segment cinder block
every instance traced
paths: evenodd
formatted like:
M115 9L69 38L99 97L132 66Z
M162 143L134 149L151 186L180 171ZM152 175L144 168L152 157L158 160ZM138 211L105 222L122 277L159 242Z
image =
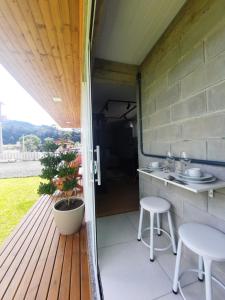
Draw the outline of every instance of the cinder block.
M152 141L151 143L150 141L150 154L159 155L166 155L167 152L170 151L170 144L165 142L156 142Z
M193 72L181 80L181 95L185 98L191 95L195 94L212 85L216 84L216 83L225 79L225 53L223 53L207 63L202 65Z
M215 192L214 194L214 198L210 199L209 198L208 205L208 212L216 217L220 219L225 220L225 195L223 194L218 193L220 192Z
M149 117L147 116L145 117L143 117L142 120L142 126L143 130L149 129Z
M156 127L161 125L166 124L170 122L170 109L166 108L166 109L161 110L151 115L150 118L149 125L151 128Z
M183 224L182 217L178 216L174 211L174 208L172 203L171 210L171 214L173 225L175 237L175 238L178 242L179 237L178 236L178 231L179 227ZM169 232L168 217L166 214L162 214L161 218L162 228Z
M159 185L159 196L168 200L171 204L171 208L174 213L178 216L182 218L183 216L183 200L179 195L181 191L180 188L170 185L164 186L164 184L158 180L154 183Z
M142 108L141 106L142 113L142 117L143 119L148 117L149 113L148 115L148 103L146 102L142 102Z
M153 129L154 130L149 129L147 131L146 129L143 133L143 140L146 141L144 140L152 141L156 140L156 137L157 131Z
M223 113L217 114L215 114L194 119L184 122L182 126L182 135L183 139L204 139L212 137L217 137L219 138L224 136L225 120L225 114Z
M214 84L225 79L225 53L223 53L220 55L215 57L214 59L209 61L206 65L206 86L209 86Z
M225 160L225 108L225 20L224 16L225 6L225 0L210 1L205 0L201 1L193 1L189 3L180 18L178 17L172 28L167 32L141 67L143 75L142 79L144 111L143 116L151 116L145 121L144 144L148 153L163 155L170 149L177 157L183 151L187 152L189 157L198 159ZM141 195L157 195L163 197L171 202L176 224L181 224L187 222L201 222L217 228L225 233L225 189L221 189L215 193L215 198L208 200L207 193L196 194L171 185L165 186L158 180L152 180L148 177L144 179L140 175L140 185ZM220 178L225 180L224 168L192 164L192 166L200 167L206 172L214 174ZM139 151L139 160L140 166L146 166L150 159L142 156ZM220 271L225 274L225 264ZM176 84L180 84L178 91ZM203 49L205 51L205 62Z
M143 118L147 117L152 114L156 111L155 106L155 100L151 98L152 99L148 99L148 101L143 102L143 100L141 106L142 116Z
M207 59L209 59L216 56L222 52L225 51L225 25L223 21L220 26L209 35L205 42L206 56Z
M225 161L225 139L209 139L207 142L207 159L210 160L221 161ZM225 137L225 133L224 131L224 135Z
M185 77L181 80L181 92L182 98L186 98L197 93L202 91L207 85L205 66L204 64L203 64L200 66L191 73Z
M176 104L171 107L171 117L174 121L183 119L187 118L191 118L197 116L198 116L206 112L207 108L206 94L203 92L184 101L180 102Z
M158 76L155 81L150 84L152 85L149 85L149 96L153 98L155 98L158 94L167 89L168 85L168 76L163 74L162 76Z
M181 127L182 126L173 124L174 125L169 125L158 128L156 132L156 139L159 141L165 141L170 142L178 140L181 138Z
M143 140L143 149L144 153L149 153L150 151L150 145L148 141L147 143L146 139L144 142Z
M156 110L159 110L164 108L178 101L179 97L179 85L178 83L164 91L157 96L159 97L156 97Z
M139 167L141 168L146 166L148 161L148 157L145 156L141 154L140 150L139 152L139 158L138 156L139 162Z
M178 188L177 187L176 195L177 193L177 197L185 203L189 203L195 207L200 209L204 211L207 211L207 207L208 195L207 193L200 193L196 194L190 191L184 189Z
M198 140L192 140L188 141L182 141L176 142L171 144L171 150L174 155L178 157L180 157L181 152L186 152L188 157L190 158L197 159L206 159L206 141Z
M222 83L217 85L207 90L208 106L208 110L211 111L215 111L224 110L225 108L225 82Z
M185 201L184 202L184 212L183 219L184 223L191 222L195 222L209 225L210 226L214 227L224 232L225 232L225 223L223 219L220 219L211 214L204 210L202 210L192 205ZM209 201L212 201L210 205L213 205L214 201L214 198Z
M195 48L193 48L191 52L184 56L180 62L174 66L168 74L168 79L169 85L173 84L193 71L201 64L204 62L203 45L202 41L199 46Z
M175 236L177 239L178 242L178 231L179 227L183 224L183 220L182 217L181 217L176 214L172 212L172 216L173 224L175 231ZM168 225L168 220L167 223Z
M150 145L149 147L150 141L147 131L144 131L143 134L143 148L145 153L149 153L150 147L149 149Z
M142 71L142 89L144 90L149 87L149 83L153 82L156 78L155 74L153 69L148 68L144 68Z
M183 55L188 52L191 48L209 34L212 29L224 18L225 2L222 0L218 0L216 1L212 1L208 2L201 12L194 18L191 18L185 29L187 29L186 30L182 36L181 43L181 54Z
M153 114L156 110L156 108L155 99L151 99L148 104L147 111L149 115Z
M163 74L168 70L174 66L178 61L181 55L180 54L180 47L178 46L176 46L165 53L161 58L158 63L155 67L155 75L157 76Z
M151 195L157 196L158 194L158 189L156 185L152 183L152 178L147 175L141 174L139 176L139 180L141 181L142 193L143 194L146 196L153 196Z

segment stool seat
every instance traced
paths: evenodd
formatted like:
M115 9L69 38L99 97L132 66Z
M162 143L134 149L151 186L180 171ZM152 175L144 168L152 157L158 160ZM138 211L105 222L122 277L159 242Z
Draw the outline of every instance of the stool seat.
M149 197L145 197L141 199L140 203L141 205L145 210L150 211L156 213L162 213L168 211L170 208L170 203L166 200L162 198L153 196Z
M138 236L137 240L142 241L145 245L146 246L150 248L150 261L153 262L154 260L154 250L160 251L167 250L172 244L173 252L175 255L176 253L176 247L174 234L173 229L172 220L170 210L171 205L168 201L162 198L154 196L148 196L150 197L145 197L140 200L140 214L138 232ZM154 230L158 230L157 231L158 236L160 236L163 231L167 236L168 236L171 241L171 243L168 247L164 248L154 248ZM144 210L149 212L150 220L150 227L145 228L143 231L149 230L150 234L150 243L148 244L143 240L142 235L142 228ZM162 214L167 212L169 229L170 233L169 233L161 228L160 227L160 214ZM154 226L154 220L156 214L157 227Z
M213 260L220 261L225 261L225 237L224 233L223 233L218 230L203 224L193 223L188 223L180 226L179 231L179 235L184 244L194 252L201 256L208 257Z
M195 223L188 223L180 226L179 231L179 237L177 255L174 277L173 284L173 292L176 294L179 288L181 292L180 279L184 273L184 272L179 276L180 270L181 256L182 246L183 244L191 250L198 255L199 259L198 264L198 271L192 269L188 271L197 271L199 280L202 281L205 277L205 290L206 300L212 300L212 280L216 281L224 290L225 288L224 284L217 279L212 275L212 265L213 261L221 262L225 260L225 234L218 230L209 226L203 224Z

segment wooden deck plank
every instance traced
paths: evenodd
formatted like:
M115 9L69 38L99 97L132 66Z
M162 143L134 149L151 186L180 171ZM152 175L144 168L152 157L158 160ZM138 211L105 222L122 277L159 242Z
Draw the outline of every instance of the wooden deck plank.
M78 273L79 275L81 271L80 262L80 237L79 233L75 233L73 237L73 244L72 263L71 275L70 294L70 300L75 300L80 299L81 295L80 288L80 276L77 276Z
M69 299L70 295L70 286L71 270L72 258L72 254L73 236L71 235L67 237L65 249L63 265L62 272L60 287L59 291L59 295L58 299L61 300Z
M1 270L0 277L0 282L1 282L3 271L8 266L12 263L16 256L18 251L19 251L27 240L28 236L30 236L34 229L43 211L47 212L47 208L45 203L40 208L37 213L33 218L31 222L27 224L26 228L20 236L10 244L10 247L4 251L0 257L0 266Z
M26 251L25 242L27 246L27 244L32 238L35 233L45 214L47 213L48 209L48 205L50 205L50 201L47 205L45 204L42 208L42 210L39 210L38 213L37 217L33 218L33 222L29 224L28 225L25 232L24 232L15 245L9 249L4 253L0 256L0 260L1 264L0 265L1 269L0 278L0 283L2 278L3 272L4 269L11 264L17 255L18 252L22 253L22 248Z
M0 293L0 298L3 297L4 289L5 287L9 288L8 287L12 279L16 275L17 269L22 267L25 268L26 264L26 260L28 260L32 254L34 250L42 231L50 216L51 212L47 209L48 207L47 208L43 210L41 215L37 222L28 236L20 249L16 249L16 251L13 250L14 254L14 258L8 257L6 261L1 268L1 272Z
M91 299L90 281L89 276L88 258L87 247L87 236L86 227L84 226L82 226L80 233L80 247L81 255L80 253L81 259L81 298L82 300L86 300Z
M66 241L66 236L61 235L59 241L56 257L53 271L49 289L47 299L51 300L52 299L58 299L59 290L61 278L63 262L65 249Z
M49 286L50 285L51 277L54 266L55 258L58 246L59 240L59 235L60 237L58 230L56 229L51 246L45 265L43 265L43 274L35 272L30 285L25 299L28 300L36 299L38 300L42 300L47 298Z
M60 235L53 220L52 207L55 201L53 197L43 196L39 200L20 223L6 242L0 255L1 266L0 271L0 300L25 300L43 300L47 299L52 300L87 300L91 299L91 293L89 276L86 227L83 225L80 232L69 236Z
M37 266L41 266L40 262L42 262L47 256L54 234L55 229L55 225L53 221L53 218L50 218L50 227L46 226L44 231L43 232L38 245L37 246L31 260L30 261L25 273L14 296L14 300L19 299L17 300L24 299L31 281L34 273L36 271L37 273L43 271Z
M28 283L23 281L23 284L20 282L26 277L32 277L33 272L43 247L46 237L47 236L53 222L53 218L52 216L47 218L47 221L43 224L44 225L39 227L39 230L36 235L32 242L32 245L30 245L22 262L21 262L14 275L3 298L4 300L8 300L15 299L15 294L19 286L20 285L25 292L29 283L29 278L28 279ZM25 273L28 276L24 276Z
M27 217L25 222L22 221L22 224L19 224L18 229L18 231L13 232L12 237L10 234L10 236L4 244L1 249L0 260L0 267L1 267L7 257L11 252L14 248L15 246L18 242L22 243L24 236L24 240L26 238L26 234L28 234L27 227L30 226L30 227L35 224L35 220L36 220L41 209L46 205L43 197L40 202L39 204L34 211L32 209L31 215Z
M13 240L17 240L20 236L26 227L27 225L37 212L37 210L43 202L45 198L46 197L42 197L39 201L37 201L34 205L24 217L19 224L15 227L13 231L10 235L4 242L3 246L0 249L0 255L4 254L3 253L7 248L10 244Z

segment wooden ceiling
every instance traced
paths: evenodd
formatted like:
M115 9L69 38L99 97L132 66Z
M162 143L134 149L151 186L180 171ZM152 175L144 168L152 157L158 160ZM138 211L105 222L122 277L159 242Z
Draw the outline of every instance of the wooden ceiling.
M0 0L0 62L11 74L55 120L61 127L80 127L80 108L81 86L82 48L83 43L82 39L83 31L83 0ZM54 102L52 97L58 97L62 99L62 102Z

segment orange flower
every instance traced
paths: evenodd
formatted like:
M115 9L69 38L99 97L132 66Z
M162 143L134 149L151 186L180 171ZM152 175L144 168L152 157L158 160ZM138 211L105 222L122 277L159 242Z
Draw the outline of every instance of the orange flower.
M81 156L79 153L75 160L70 163L70 167L74 168L78 168L81 164L82 163Z

